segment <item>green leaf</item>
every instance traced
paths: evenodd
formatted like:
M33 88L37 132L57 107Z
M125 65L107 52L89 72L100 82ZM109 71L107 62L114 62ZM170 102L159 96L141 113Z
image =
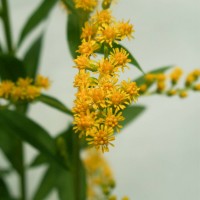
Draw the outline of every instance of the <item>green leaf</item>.
M28 19L23 28L20 35L19 39L18 44L17 46L19 47L26 37L42 22L47 18L50 12L54 6L58 1L59 0L43 0L42 2L36 9Z
M131 106L127 107L123 112L123 116L125 117L125 120L120 124L124 127L127 126L127 125L135 120L138 116L144 112L146 108L143 106Z
M36 200L44 200L47 196L53 189L55 186L56 181L57 183L58 175L59 171L56 171L56 168L51 166L46 170L46 171L35 193L33 198L31 199Z
M0 169L0 178L7 175L11 173L13 171L10 169Z
M0 178L0 198L3 200L13 200L13 199L10 194L9 190L6 183L5 182L3 178Z
M72 57L75 58L77 57L78 53L75 51L79 48L78 47L81 43L80 37L81 33L81 28L79 16L73 13L71 13L68 15L67 28L67 40L69 47L70 52Z
M24 115L14 111L4 110L0 110L0 127L3 127L6 132L10 132L14 135L18 135L21 139L27 142L38 150L38 151L42 153L57 164L59 164L64 167L67 168L61 160L59 160L56 154L56 148L53 140L46 130L45 130L36 123L30 119L24 116Z
M43 164L49 163L49 161L47 157L43 154L39 154L37 155L36 155L32 162L31 161L30 167L37 167Z
M73 179L73 175L70 171L66 171L62 170L58 169L57 171L59 170L59 171L56 183L56 188L58 193L59 199L68 199L73 200L75 198L74 195L74 190Z
M167 66L161 67L157 69L150 71L147 73L146 74L152 73L150 74L156 74L163 73L173 67L172 64L171 66ZM140 77L134 80L137 84L138 85L143 85L141 84L145 83L145 76L140 76Z
M27 76L31 77L31 78L35 79L39 65L39 63L41 52L43 37L44 33L42 33L33 43L31 47L29 48L25 54L24 59L23 58L26 68L26 72Z
M22 161L22 157L20 155L20 149L18 148L20 144L20 142L19 138L15 135L14 135L8 130L7 130L6 126L7 126L1 118L0 119L0 126L1 124L0 133L0 147L2 150L4 154L8 160L12 165L13 169L14 168L20 175L22 170L22 164L21 166ZM17 155L19 156L16 156Z
M0 76L2 80L6 80L7 79L14 81L15 81L19 78L17 77L26 77L25 69L23 63L19 60L16 58L12 56L6 55L0 55Z
M73 116L73 115L70 109L68 109L65 105L55 98L48 95L43 95L45 94L41 95L36 99L39 101L56 109L60 111L66 113L64 114L68 114L72 116Z

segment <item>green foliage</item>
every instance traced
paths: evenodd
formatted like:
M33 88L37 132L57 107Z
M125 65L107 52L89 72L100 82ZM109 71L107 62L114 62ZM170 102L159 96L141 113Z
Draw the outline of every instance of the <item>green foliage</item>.
M8 187L6 183L3 178L0 177L0 198L3 200L13 200L15 199L11 197Z
M16 58L12 56L6 55L0 55L0 76L2 80L6 80L8 79L14 81L15 81L20 77L26 77L26 74L23 62Z
M125 118L125 120L121 123L123 127L125 127L129 124L131 123L138 118L138 116L142 114L145 110L146 108L143 106L130 106L128 107L124 110L123 115Z
M80 38L81 30L81 26L79 16L76 14L72 13L68 15L67 28L67 40L69 47L70 52L72 57L75 58L79 54L76 51L81 42Z
M47 18L50 12L54 6L57 2L57 0L47 0L49 1L43 0L41 4L38 7L28 19L23 28L20 35L18 43L18 47L19 47L26 37L42 22Z
M55 98L48 95L43 95L45 94L41 95L37 98L37 101L39 101L60 111L65 113L66 114L72 115L72 113L70 109L65 106L65 105Z
M0 117L1 119L0 124L2 128L3 131L19 137L23 140L27 142L49 158L55 162L59 164L64 167L66 167L63 162L60 161L56 155L56 148L53 140L48 133L48 132L41 127L39 125L23 115L15 111L4 110L0 110Z
M33 43L29 48L25 54L24 57L23 61L25 64L26 68L26 72L27 76L28 76L34 79L37 73L39 65L39 62L41 54L42 43L44 35L44 33L42 33Z

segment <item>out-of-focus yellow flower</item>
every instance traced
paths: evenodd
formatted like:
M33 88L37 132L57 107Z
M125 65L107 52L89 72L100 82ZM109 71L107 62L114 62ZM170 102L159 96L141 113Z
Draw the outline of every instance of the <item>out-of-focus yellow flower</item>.
M111 11L107 9L105 10L99 11L98 13L98 10L94 16L92 16L92 21L94 24L94 25L98 24L96 25L100 26L104 24L108 24L109 25L113 20L113 16L112 18Z
M4 82L3 80L0 84L0 97L2 98L6 98L6 99L10 97L12 90L14 86L14 83L12 81L6 80Z
M40 88L37 87L33 85L28 85L30 86L27 86L25 93L25 95L26 99L31 100L35 99L36 97L40 96Z
M195 85L194 86L194 90L200 91L200 83L199 83Z
M50 82L48 78L41 75L39 75L36 77L35 86L42 88L47 89L50 87Z
M173 84L176 84L179 80L183 72L181 68L179 67L177 67L171 72L170 77L170 78Z
M180 91L179 95L181 98L185 98L189 95L188 94L187 92L183 90L184 91Z
M94 9L97 5L97 0L74 0L75 6L76 8L80 8L86 11L93 11Z

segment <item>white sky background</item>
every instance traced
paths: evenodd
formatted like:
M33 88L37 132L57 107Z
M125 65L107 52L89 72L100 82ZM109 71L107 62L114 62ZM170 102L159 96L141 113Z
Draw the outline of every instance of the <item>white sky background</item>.
M200 150L200 93L191 93L187 99L182 100L177 97L170 98L158 96L140 98L138 104L146 105L147 109L145 113L138 118L135 122L124 129L116 139L115 147L106 155L114 171L117 183L116 193L120 196L127 195L133 200L195 200L200 199L200 160L199 156ZM135 26L135 39L130 42L127 41L123 44L130 50L140 63L145 71L153 69L157 67L172 64L176 64L180 66L187 72L195 68L200 67L200 0L118 0L118 4L113 6L114 14L118 19L129 19ZM76 71L73 67L73 63L66 45L65 37L66 21L66 16L63 10L57 7L52 13L48 21L41 63L41 74L49 76L52 81L52 87L48 93L56 97L70 107L72 106L74 97L73 80ZM65 127L72 120L63 114L47 107L41 104L36 104L31 109L30 116L41 124L54 135ZM10 0L12 16L12 24L14 27L14 34L16 39L23 24L31 12L38 4L40 0ZM29 191L33 192L37 184L39 179L44 171L44 167L36 170L32 170L28 175L29 181ZM136 78L141 73L131 65L131 70L122 77ZM27 146L28 151L27 156L27 162L36 154L35 150ZM17 191L17 184L16 177L12 176L9 180L15 192ZM47 198L47 200L56 200L57 198L54 192L53 196Z

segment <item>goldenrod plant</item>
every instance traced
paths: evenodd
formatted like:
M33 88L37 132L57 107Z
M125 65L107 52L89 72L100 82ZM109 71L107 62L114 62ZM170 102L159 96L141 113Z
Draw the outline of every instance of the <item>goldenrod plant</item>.
M54 189L58 195L59 200L128 200L132 198L125 195L117 198L114 190L116 183L112 170L104 157L114 145L120 130L137 117L145 110L143 106L137 105L139 100L144 96L156 95L164 95L171 98L177 95L181 98L187 98L189 91L200 92L200 69L195 69L182 80L183 72L180 67L174 66L162 67L149 72L144 69L128 49L121 44L124 39L131 42L134 38L135 28L129 19L116 19L112 12L112 5L116 1L108 0L42 0L39 6L32 13L23 26L17 41L13 40L13 29L10 22L9 0L0 0L0 15L2 27L2 34L4 31L4 41L0 41L0 149L10 164L8 168L2 168L0 162L0 200L28 200L27 187L27 171L45 164L47 168L34 194L31 194L33 200L44 200ZM51 88L54 83L51 78L40 74L39 68L44 37L43 30L36 39L31 40L30 45L23 49L23 55L19 54L23 44L31 33L43 22L48 18L51 11L56 5L62 8L67 17L67 46L71 54L74 64L71 68L76 68L77 73L74 79L73 85L76 90L73 107L69 108L56 97L45 94L44 91ZM54 137L39 124L29 117L28 112L31 105L38 102L45 104L73 118L73 120L66 129ZM16 173L18 177L19 193L14 195L5 178L12 173ZM26 164L24 146L26 142L38 151L38 155L30 162ZM142 74L139 78L130 75L129 79L123 80L121 75L127 72L132 66Z

